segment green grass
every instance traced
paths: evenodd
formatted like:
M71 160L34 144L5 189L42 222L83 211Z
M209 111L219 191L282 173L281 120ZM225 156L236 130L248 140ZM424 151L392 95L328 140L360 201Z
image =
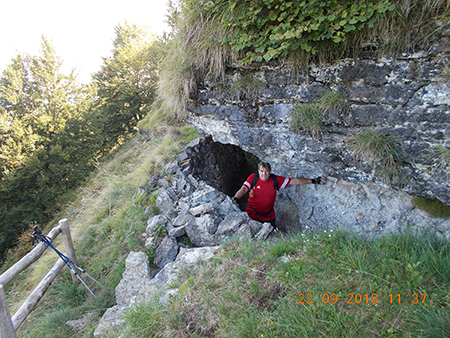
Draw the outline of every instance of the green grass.
M450 174L450 147L441 146L437 146L432 148L433 154L431 158L435 160L436 164L435 163L435 168L438 169L445 171L449 176Z
M363 52L371 50L374 58L395 57L404 52L409 53L429 49L435 43L441 40L450 24L448 0L416 0L371 2L367 3L355 2L350 8L342 10L346 3L323 2L318 5L313 2L299 3L293 7L291 2L281 2L273 0L263 2L247 1L234 2L217 0L211 1L181 0L179 6L169 14L169 21L174 24L174 33L161 69L159 91L162 99L166 101L171 110L176 112L175 116L183 116L188 101L197 94L198 87L205 79L212 84L223 81L226 67L231 65L244 70L264 64L264 60L272 59L281 64L287 64L293 68L293 74L299 69L307 69L311 63L320 64L332 63L347 57L357 57ZM305 5L313 12L309 14L305 13ZM297 16L299 7L302 15ZM376 11L380 12L370 20ZM238 66L249 63L246 67Z
M151 303L143 310L129 311L128 320L133 326L133 337L146 337L135 332L145 332L146 326L151 326L152 332L148 337L315 337L443 337L450 335L449 313L450 301L448 292L450 284L450 246L431 235L414 236L411 232L392 235L370 241L362 239L348 233L330 230L325 232L299 234L286 237L275 243L232 240L223 245L222 251L210 260L199 263L193 268L186 269L176 285L181 290L166 308ZM402 301L398 305L398 294Z
M249 73L244 75L234 82L232 84L228 91L231 94L238 98L244 95L246 97L258 94L260 90L261 90L267 86L265 82L259 79L253 74Z
M211 259L185 269L174 287L179 288L179 292L165 308L155 301L128 312L126 319L130 327L124 337L391 337L433 337L449 335L450 245L430 235L415 236L409 232L388 236L370 241L339 231L324 230L320 232L306 232L285 236L276 242L232 239L223 244L222 249ZM125 258L130 251L142 250L148 254L150 262L155 253L153 249L145 249L140 236L151 214L145 213L154 207L155 193L136 195L137 186L146 184L151 176L161 171L167 159L166 152L173 153L196 135L188 128L178 128L169 133L170 139L143 142L141 135L131 139L99 166L99 170L80 192L79 198L65 209L64 216L69 219L79 265L108 289L104 291L93 283L88 283L97 298L91 297L83 287L73 284L68 269L63 270L45 296L20 329L19 337L91 337L104 311L115 304L114 290L120 281L125 267ZM57 258L53 252L48 251L39 263L21 274L13 284L7 286L7 297L12 314ZM78 333L65 326L65 321L79 319L88 313L93 313L87 328ZM417 294L417 304L407 303L397 304L398 293L403 301ZM121 332L110 332L107 337L118 337ZM422 304L423 294L427 295Z
M105 158L99 163L98 169L79 191L78 196L52 223L41 227L46 234L62 218L68 219L79 266L106 287L105 291L87 278L83 278L97 297L92 297L82 285L73 284L68 268L64 268L53 283L44 297L18 330L18 337L91 337L105 310L115 305L115 288L121 280L125 265L125 259L130 251L143 251L149 253L149 261L154 252L145 248L140 234L145 231L148 219L153 214L158 212L155 205L156 195L152 192L145 194L137 194L137 187L146 185L152 176L161 171L165 164L173 160L173 156L198 135L193 128L186 126L166 126L166 134L155 140L149 140L138 134ZM11 313L14 313L55 262L57 258L56 253L48 249L41 259L18 276L6 289L7 299ZM4 269L11 265L25 253L31 249L29 236L23 236L16 250L9 257ZM79 319L88 313L93 313L88 327L80 332L74 331L65 325L66 321ZM62 251L62 241L59 236L54 245Z
M358 132L350 136L350 144L356 158L361 161L367 163L374 168L376 168L376 173L382 177L387 179L400 175L401 158L401 153L398 141L395 137L384 132L372 129L366 129Z
M322 129L323 125L323 112L315 104L311 103L302 103L298 102L293 109L290 114L291 118L291 130L295 131L299 131L304 130L308 132L314 136L318 135Z
M307 103L298 102L290 113L291 121L291 130L298 132L304 130L315 136L319 135L323 128L328 114L333 110L337 111L339 116L348 114L349 108L348 101L343 94L335 91L329 91L316 101Z

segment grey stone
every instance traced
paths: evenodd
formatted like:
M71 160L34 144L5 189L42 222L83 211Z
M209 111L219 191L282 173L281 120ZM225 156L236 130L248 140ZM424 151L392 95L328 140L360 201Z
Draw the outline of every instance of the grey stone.
M169 163L169 164L165 166L164 170L167 175L172 175L176 174L177 170L179 170L178 162L174 161L176 162Z
M90 312L82 317L81 319L77 320L75 320L67 321L65 324L72 329L76 331L80 331L87 328L91 319L97 315L93 312Z
M167 264L164 269L159 272L151 282L152 285L164 286L165 285L170 285L178 280L178 275L182 268L196 263L200 261L209 259L213 257L219 250L220 246L214 246L212 247L203 247L199 248L183 249L180 253L175 261Z
M154 263L157 267L161 269L168 263L174 261L179 251L179 247L175 238L171 237L165 237L160 244L156 250L155 254Z
M167 304L168 299L177 293L174 289L169 289L170 285L178 279L178 274L182 268L196 263L196 262L209 259L218 253L220 246L210 247L186 249L182 250L175 261L168 263L164 268L159 271L152 280L148 274L149 267L147 255L141 252L140 253L134 252L130 253L126 261L126 266L123 278L116 289L116 301L118 298L123 305L116 305L111 308L107 309L94 333L94 337L103 337L114 333L115 336L120 333L126 331L124 315L127 311L141 301L145 302L159 294L162 304ZM126 301L127 297L131 298Z
M222 203L220 205L218 209L219 212L222 217L225 218L228 214L236 212L240 212L240 210L238 206L233 202L229 196L226 196L226 197Z
M170 237L175 237L175 238L184 236L186 233L185 226L182 226L178 227L171 229L168 233Z
M121 281L115 289L117 306L128 306L137 304L140 302L145 302L153 294L148 290L147 285L150 280L150 271L148 263L148 256L142 252L130 252L125 263L125 269Z
M260 222L250 219L247 224L249 225L251 232L251 237L254 237L261 229L263 224Z
M311 178L324 176L337 181L332 187L302 186L289 187L285 193L279 193L280 204L289 205L289 219L285 222L281 213L277 212L280 222L292 224L292 220L299 219L294 229L305 227L343 227L368 236L407 227L411 224L418 228L439 228L441 233L448 233L450 226L449 219L435 220L427 215L422 218L416 210L410 207L413 194L450 204L450 181L447 174L432 161L434 147L450 143L450 86L435 77L443 71L443 64L425 52L411 57L406 56L398 59L345 59L330 65L313 65L301 76L288 79L286 66L278 65L254 67L252 72L266 81L267 85L255 98L257 105L250 104L247 99L219 94L212 82L207 82L198 101L189 106L188 122L208 136L198 140L189 154L194 173L211 185L227 182L226 175L235 166L233 162L221 163L220 155L211 160L211 154L217 149L223 150L223 158L229 161L237 146L262 160L270 162L274 173L282 176ZM385 132L399 140L395 148L401 152L400 172L403 177L384 178L378 174L377 165L357 158L353 150L350 135L368 129ZM291 131L290 114L296 101L307 103L320 99L323 94L330 92L330 87L347 98L347 109L332 108L325 114L323 128L316 136L305 130ZM239 69L230 69L224 82L232 83L239 73ZM219 211L224 218L227 212L221 205ZM245 180L233 173L237 181L241 183ZM383 199L390 201L383 205ZM299 211L296 215L294 204ZM209 174L201 174L202 169ZM401 213L398 204L402 204Z
M160 296L159 303L164 306L167 306L169 303L170 298L171 298L175 297L178 293L178 288L174 289L171 289L167 290Z
M214 211L218 207L217 203L213 202L209 202L211 203L206 203L190 209L189 212L194 216L199 216Z
M250 226L251 225L245 224L241 226L236 233L237 236L239 237L243 237L249 239L250 239L254 236L252 234L252 230Z
M265 240L273 230L274 229L270 223L263 223L262 227L259 232L254 237L260 240Z
M174 209L174 202L167 191L168 190L162 189L159 190L158 196L156 200L156 205L162 213L165 213L169 211Z
M206 230L209 234L214 235L218 229L219 223L223 220L219 217L211 214L206 214L195 218L195 221L200 230L204 232Z
M220 223L216 232L216 235L220 236L227 235L231 235L237 232L240 226L245 222L249 220L249 219L248 215L244 212L235 212L227 215L224 220Z
M204 215L203 217L191 219L191 221L185 225L186 233L193 245L201 247L206 246L213 246L218 244L217 238L208 231L208 227L210 229L215 225L208 216L209 215Z
M184 225L188 223L192 220L193 220L193 216L190 214L179 215L173 222L173 225L174 227L178 227Z
M199 205L211 202L215 202L219 203L223 201L224 197L220 192L211 186L206 184L204 184L198 188L192 195L192 207L195 207Z
M95 337L103 337L113 333L117 333L117 330L122 331L125 323L126 322L124 316L128 308L125 306L120 306L116 305L111 308L107 309L102 318L93 335Z
M151 218L147 221L147 225L146 232L152 233L154 228L158 226L160 226L164 227L167 225L168 221L168 220L167 216L163 215L157 215Z
M147 248L150 248L155 246L156 245L155 240L155 236L150 236L146 238L144 246Z

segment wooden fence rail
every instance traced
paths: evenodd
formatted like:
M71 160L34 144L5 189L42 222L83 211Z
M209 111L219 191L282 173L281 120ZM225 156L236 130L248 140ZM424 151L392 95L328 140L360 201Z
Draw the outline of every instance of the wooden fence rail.
M13 316L11 317L3 288L13 280L18 274L26 269L33 263L38 260L47 248L46 244L41 242L31 251L15 264L0 276L0 338L16 338L15 332L20 326L35 307L36 306L65 264L65 263L60 257L53 267L41 281ZM67 219L59 220L59 225L53 228L47 236L51 243L61 232L63 236L64 247L66 251L65 255L76 264L76 258L69 226ZM76 276L71 272L73 281L77 281Z

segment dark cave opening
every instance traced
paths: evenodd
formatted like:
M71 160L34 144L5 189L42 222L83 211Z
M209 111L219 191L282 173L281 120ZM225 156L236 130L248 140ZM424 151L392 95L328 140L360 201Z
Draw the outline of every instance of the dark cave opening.
M219 142L214 142L211 136L202 138L196 145L190 148L187 152L190 162L191 173L195 178L206 182L213 187L231 197L242 187L242 185L249 175L256 172L259 161L257 157L245 151L237 146L229 144L223 144ZM244 198L242 203L246 203L246 198ZM241 204L241 209L246 207Z
M237 146L213 141L212 136L200 138L196 144L186 148L185 151L189 159L190 172L196 179L201 180L218 190L231 197L240 189L249 175L256 172L260 161L257 157L252 154L245 151ZM293 202L279 195L275 207L278 227L283 230L292 229L298 230L301 229L298 216L298 209ZM245 211L248 199L248 193L239 202L240 210Z

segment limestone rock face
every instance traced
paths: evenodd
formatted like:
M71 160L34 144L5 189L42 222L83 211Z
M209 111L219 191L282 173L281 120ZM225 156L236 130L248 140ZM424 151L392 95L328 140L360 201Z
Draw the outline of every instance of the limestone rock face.
M285 66L275 64L256 67L244 70L266 85L261 89L233 94L219 89L208 78L199 84L199 91L189 108L191 124L218 143L236 146L271 164L273 171L279 175L313 177L322 175L342 181L373 186L393 188L404 192L438 200L450 205L450 175L447 169L438 166L435 147L440 146L450 147L450 85L439 79L444 67L440 55L420 53L393 59L372 60L368 59L347 59L327 67L311 65L307 71L297 74ZM376 172L377 166L357 159L351 146L349 136L354 133L369 129L385 132L397 139L397 149L400 154L400 175L389 182L382 179ZM347 109L330 109L323 115L323 125L320 131L314 135L306 130L293 131L290 124L292 110L296 105L315 102L325 94L333 91L341 93L347 99ZM224 86L232 87L243 75L242 70L229 68ZM220 161L209 158L205 162L207 168L210 164L219 165Z

